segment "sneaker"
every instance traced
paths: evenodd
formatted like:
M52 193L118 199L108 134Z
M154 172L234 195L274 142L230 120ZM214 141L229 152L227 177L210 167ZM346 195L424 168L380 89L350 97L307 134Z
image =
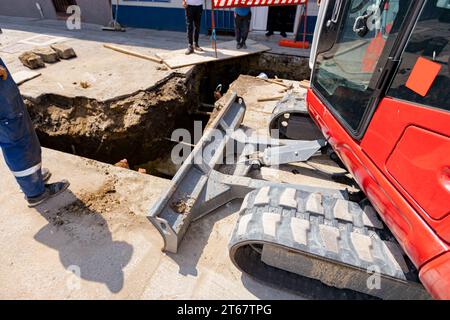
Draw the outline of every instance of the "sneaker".
M237 49L241 49L242 48L242 44L241 43L237 43L236 48Z
M194 53L194 50L192 46L189 46L186 51L185 54L188 55Z
M288 37L287 36L286 32L280 32L280 35L284 38Z
M243 49L247 49L247 46L245 42L244 41L241 45L241 46Z
M34 207L35 207L41 204L47 200L63 192L69 187L70 183L66 180L62 180L61 182L54 183L45 185L45 192L41 195L37 197L29 198L27 198L29 208Z
M273 35L274 34L273 31L268 31L265 35L268 37Z
M44 182L47 182L50 178L52 174L51 173L48 168L42 168L41 171L42 177Z
M204 52L204 51L197 43L194 47L194 50L200 52Z

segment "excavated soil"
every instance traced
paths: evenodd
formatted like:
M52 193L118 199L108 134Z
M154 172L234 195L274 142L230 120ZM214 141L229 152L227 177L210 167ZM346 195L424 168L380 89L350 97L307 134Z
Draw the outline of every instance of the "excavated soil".
M158 157L165 153L164 147L168 145L165 137L170 137L172 131L178 123L182 123L187 114L191 113L198 104L198 97L188 93L198 91L190 85L195 81L186 81L184 77L175 76L156 87L116 101L104 102L83 98L77 98L71 99L63 97L48 95L42 97L38 103L26 101L29 111L42 145L66 152L72 153L105 162L114 163L125 158L132 164L142 163L148 160L148 154Z

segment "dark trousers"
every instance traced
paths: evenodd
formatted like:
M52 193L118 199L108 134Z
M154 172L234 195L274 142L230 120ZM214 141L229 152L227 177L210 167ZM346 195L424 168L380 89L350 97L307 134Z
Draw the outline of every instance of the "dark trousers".
M191 47L194 43L198 45L200 29L202 12L203 11L203 7L202 5L194 6L188 5L186 8L186 20L187 30L188 42Z
M246 40L249 32L250 26L251 16L251 12L246 16L241 16L237 14L235 16L235 34L237 43L245 43Z
M267 30L273 32L278 30L275 29L280 29L277 31L283 32L287 32L287 27L286 22L289 18L290 14L290 12L294 6L276 6L274 7L270 7L269 9Z

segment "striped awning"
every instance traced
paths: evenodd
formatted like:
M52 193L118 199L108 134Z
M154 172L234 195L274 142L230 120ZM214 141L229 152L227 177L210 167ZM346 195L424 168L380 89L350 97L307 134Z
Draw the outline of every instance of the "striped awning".
M221 8L244 7L267 6L273 6L294 5L298 5L303 4L307 2L307 0L213 0L214 8Z

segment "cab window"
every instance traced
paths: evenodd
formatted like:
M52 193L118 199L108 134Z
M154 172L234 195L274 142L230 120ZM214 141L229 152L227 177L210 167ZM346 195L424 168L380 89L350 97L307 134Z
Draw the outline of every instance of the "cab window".
M321 38L312 79L312 86L332 112L350 133L356 134L361 126L364 115L368 108L384 65L388 58L412 2L405 0L353 0L341 2L340 22L332 23L333 12L340 2L336 1L330 3L327 13L327 17L322 28Z
M401 64L390 88L388 95L400 99L445 110L450 111L450 0L428 0L422 12L403 55ZM425 66L420 69L421 74L414 74L414 69L419 68L422 63Z

